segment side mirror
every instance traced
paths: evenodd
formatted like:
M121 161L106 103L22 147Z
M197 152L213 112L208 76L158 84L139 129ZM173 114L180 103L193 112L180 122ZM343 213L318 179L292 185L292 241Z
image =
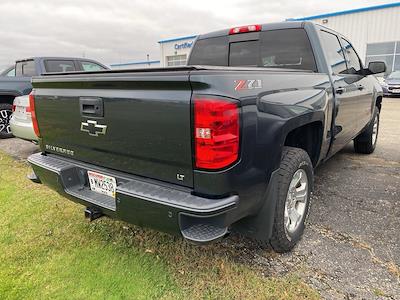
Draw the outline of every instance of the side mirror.
M368 66L368 70L370 74L375 74L384 73L386 70L386 66L385 62L375 61L377 62L370 62Z

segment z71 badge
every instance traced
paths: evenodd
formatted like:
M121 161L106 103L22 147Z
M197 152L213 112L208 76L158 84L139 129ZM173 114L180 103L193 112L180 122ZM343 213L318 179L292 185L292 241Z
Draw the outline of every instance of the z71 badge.
M258 89L262 88L262 83L261 79L255 79L253 80L234 80L235 88L236 91L247 90Z

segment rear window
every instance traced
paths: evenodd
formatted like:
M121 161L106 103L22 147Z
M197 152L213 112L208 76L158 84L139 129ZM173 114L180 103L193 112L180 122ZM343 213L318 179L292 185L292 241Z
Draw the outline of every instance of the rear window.
M259 59L258 55L259 49L259 41L246 41L244 42L239 42L231 43L230 45L229 66L257 66L259 63Z
M45 68L47 73L58 72L67 72L76 71L75 64L74 66L74 61L70 60L46 60L45 63Z
M80 61L83 71L99 71L104 70L106 69L102 66L96 63L88 61Z
M229 41L228 36L222 36L224 37L219 37L200 40L196 41L194 49L193 49L190 57L189 64L194 65L204 65L223 66L227 66L228 62L228 49Z
M32 76L37 75L36 73L35 62L32 60L27 61L17 62L16 66L16 70L15 72L16 76L25 76L29 77Z
M7 72L5 76L10 77L14 77L15 75L15 68L10 69L8 72Z
M206 39L197 41L194 48L189 61L189 65L205 65L228 66L252 66L274 68L300 69L305 70L317 71L314 57L310 42L304 29L284 29L280 30L273 30L261 32L259 40L254 40L234 42L229 43L229 36Z

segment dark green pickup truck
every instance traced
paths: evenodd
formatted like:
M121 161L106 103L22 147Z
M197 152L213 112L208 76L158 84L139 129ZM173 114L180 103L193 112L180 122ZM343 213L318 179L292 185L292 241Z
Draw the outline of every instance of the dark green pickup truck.
M309 207L315 168L353 140L357 153L372 153L376 145L382 96L382 91L373 74L385 71L384 63L374 62L365 68L349 41L338 33L309 22L284 22L279 23L238 27L201 35L197 38L187 67L58 74L34 77L31 103L35 128L40 137L41 153L30 156L29 161L40 180L66 197L85 206L87 216L93 220L103 215L177 234L192 242L204 243L216 240L235 230L281 252L289 251L301 237Z

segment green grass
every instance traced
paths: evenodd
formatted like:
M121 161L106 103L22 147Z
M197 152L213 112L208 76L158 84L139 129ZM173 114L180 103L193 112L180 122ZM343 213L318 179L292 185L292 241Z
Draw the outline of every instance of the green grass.
M83 207L69 201L42 185L33 184L26 179L29 169L26 163L13 160L5 154L0 152L0 299L189 299L242 299L246 298L261 299L318 299L319 295L294 275L276 278L265 278L256 270L252 270L249 266L235 262L231 253L234 249L217 244L201 247L191 245L178 238L106 218L90 223L83 218Z

